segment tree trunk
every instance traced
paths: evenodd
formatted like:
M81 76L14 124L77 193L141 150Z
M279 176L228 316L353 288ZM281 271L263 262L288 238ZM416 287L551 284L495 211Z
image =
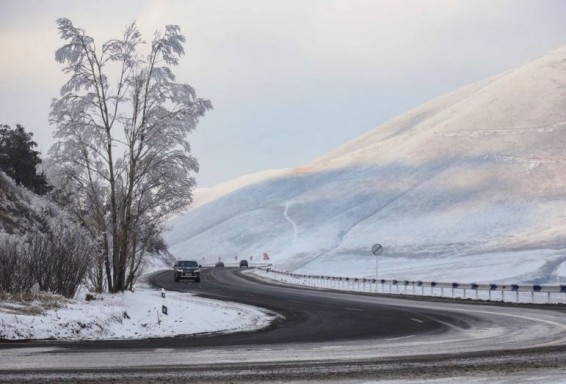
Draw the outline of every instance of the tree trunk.
M113 292L113 282L112 273L110 265L109 253L108 240L108 236L106 232L104 232L104 257L108 287L108 292Z

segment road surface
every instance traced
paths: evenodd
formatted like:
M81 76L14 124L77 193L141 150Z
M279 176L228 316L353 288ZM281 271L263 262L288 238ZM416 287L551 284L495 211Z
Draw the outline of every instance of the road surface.
M272 285L244 278L232 269L211 269L203 271L202 283L173 282L171 271L158 272L153 279L154 285L171 290L195 292L203 296L261 306L284 316L270 328L258 332L204 337L185 337L130 341L13 343L0 345L0 381L56 382L79 381L98 383L113 382L178 382L182 380L220 382L233 380L298 382L312 378L324 381L368 380L389 378L397 380L431 377L450 377L473 374L488 378L517 371L560 376L566 366L566 315L563 307L472 305L455 302L415 300Z

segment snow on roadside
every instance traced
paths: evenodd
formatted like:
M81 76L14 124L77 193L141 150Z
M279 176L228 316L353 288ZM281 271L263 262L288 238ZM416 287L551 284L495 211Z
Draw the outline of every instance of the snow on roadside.
M267 327L277 315L258 308L244 305L200 298L188 293L166 292L166 299L162 299L160 291L142 287L134 292L112 295L108 294L98 295L95 300L88 301L84 299L63 300L59 308L48 309L39 314L31 314L16 304L7 305L3 301L0 306L0 339L16 340L35 339L84 340L135 339L214 333L229 333L255 330ZM162 315L162 304L167 306L168 315ZM36 309L41 304L37 303L33 305Z

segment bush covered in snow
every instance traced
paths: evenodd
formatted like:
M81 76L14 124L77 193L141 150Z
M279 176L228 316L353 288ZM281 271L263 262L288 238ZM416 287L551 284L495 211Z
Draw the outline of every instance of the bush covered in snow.
M97 245L86 231L71 220L54 204L15 184L9 177L0 171L0 212L3 218L0 230L0 290L9 293L15 293L28 291L37 285L39 290L57 293L67 297L73 297L77 289L83 281L92 264L91 259L99 253Z

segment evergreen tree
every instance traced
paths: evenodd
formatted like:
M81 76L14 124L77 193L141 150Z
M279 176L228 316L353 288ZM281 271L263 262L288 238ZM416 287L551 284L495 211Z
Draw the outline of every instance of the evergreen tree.
M42 160L39 156L40 152L33 149L38 145L32 139L34 135L30 132L26 132L23 126L17 124L15 130L7 125L0 126L0 170L2 170L18 184L23 186L40 195L46 194L52 188L48 185L44 173L37 174L37 166L41 164Z

